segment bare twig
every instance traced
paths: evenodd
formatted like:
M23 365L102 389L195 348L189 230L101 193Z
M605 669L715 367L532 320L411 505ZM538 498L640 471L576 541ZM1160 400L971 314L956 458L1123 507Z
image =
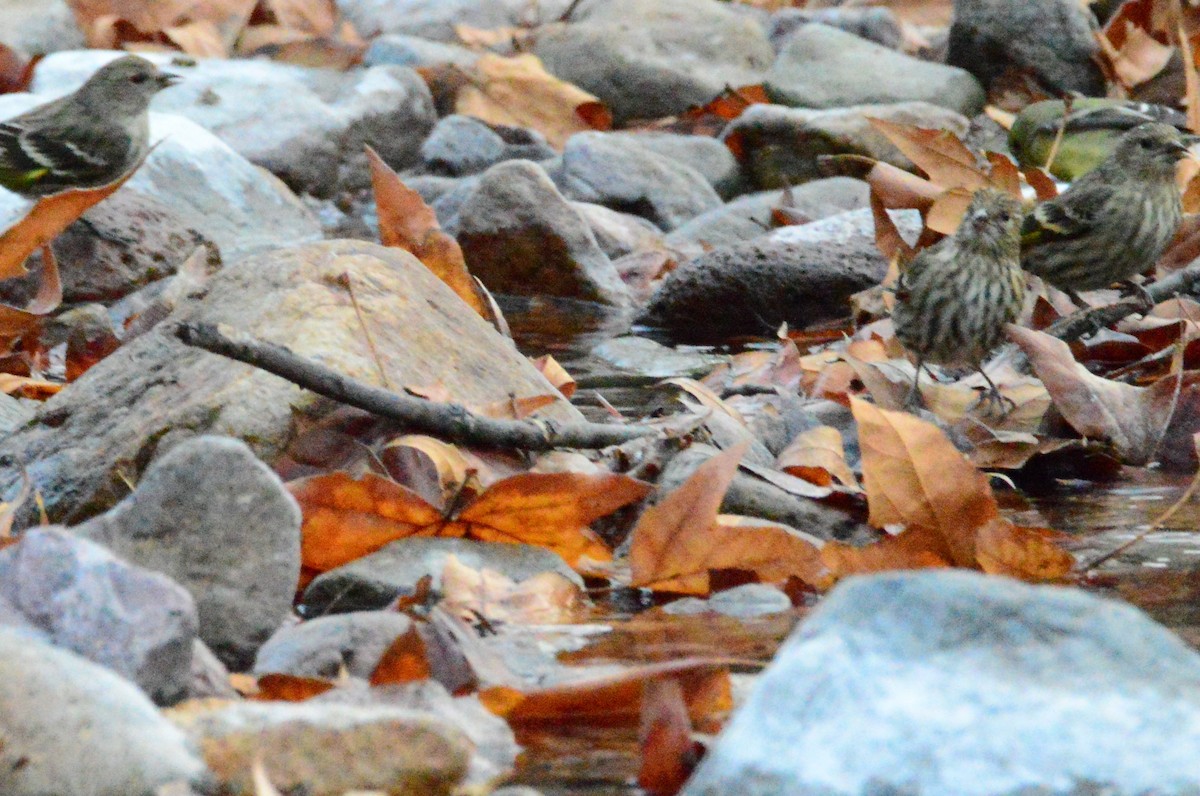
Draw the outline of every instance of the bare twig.
M1139 296L1103 306L1074 313L1056 322L1044 331L1067 342L1075 341L1084 335L1117 322L1132 314L1147 311L1146 302ZM1200 284L1200 260L1145 287L1147 294L1156 303L1190 292Z
M541 451L559 448L598 449L659 433L657 429L644 425L616 425L582 422L553 425L548 422L503 420L480 416L457 404L435 402L394 393L353 379L279 346L259 340L246 333L228 336L211 324L182 323L174 329L175 336L186 344L254 366L326 397L401 423L414 430L456 443L479 447Z

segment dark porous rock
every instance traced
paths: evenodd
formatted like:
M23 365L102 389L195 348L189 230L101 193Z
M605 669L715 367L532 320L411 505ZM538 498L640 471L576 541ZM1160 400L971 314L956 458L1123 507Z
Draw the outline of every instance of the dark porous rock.
M609 137L634 143L663 158L668 158L691 168L703 176L722 198L727 199L744 192L748 188L738 162L732 151L722 142L708 135L692 135L654 131L609 133Z
M105 514L73 529L76 533L101 543L134 563L169 575L193 593L199 613L201 638L230 668L243 669L250 663L256 650L287 616L300 569L300 509L278 477L240 440L204 435L178 444L149 464L134 493Z
M343 670L356 677L368 678L377 666L383 654L397 638L410 630L414 624L406 615L390 611L374 610L318 617L309 621L280 628L259 650L252 671L257 675L280 673L304 677L336 678Z
M1094 33L1095 23L1088 8L1072 0L1041 0L1037 2L1022 0L955 0L955 13L949 36L948 63L969 70L987 87L1006 74L1035 79L1053 96L1076 92L1089 96L1105 96L1106 82L1097 60L1099 49Z
M585 202L571 202L571 206L581 214L591 229L601 249L610 259L614 261L631 253L662 249L664 244L664 235L658 227L640 217L616 211L604 206Z
M682 792L688 796L795 794L956 794L960 796L1080 796L1084 794L1190 796L1200 789L1200 656L1177 637L1133 607L1070 588L1028 585L1000 577L957 570L927 570L852 578L840 584L788 638Z
M458 210L456 236L469 269L493 292L560 296L622 306L629 301L628 291L610 260L600 248L587 222L567 201L539 165L528 161L511 161L494 166L484 174L475 189Z
M545 572L554 572L581 586L581 578L555 553L545 548L529 545L486 542L455 538L413 538L392 542L376 552L319 575L305 590L301 603L304 615L315 616L353 611L369 611L385 607L397 597L411 595L422 578L430 576L432 589L440 589L442 573L447 559L453 555L463 564L474 569L488 568L518 582Z
M540 0L532 6L528 0L337 0L338 9L364 38L373 38L385 34L401 34L442 42L459 42L456 27L460 25L484 29L496 29L522 25L529 26L557 20L570 4L570 0Z
M0 737L0 791L7 796L151 796L159 788L176 782L208 786L208 772L186 737L168 721L138 687L108 669L61 648L42 642L22 631L0 627Z
M319 419L335 405L266 372L181 344L172 332L179 322L227 324L308 357L352 378L379 385L381 367L393 385L443 385L453 402L479 406L509 398L553 394L553 389L538 371L427 268L405 251L360 241L332 241L284 248L229 264L208 280L203 297L182 304L160 324L118 349L40 407L36 419L0 442L0 494L14 498L27 472L52 521L75 525L123 500L156 455L189 438L212 433L243 439L268 465L278 459L295 436L297 413ZM565 399L539 410L539 416L568 422L582 417ZM356 304L372 331L373 346L364 339L356 305L341 281L345 274L352 282ZM36 515L29 511L18 523L37 523Z
M363 65L367 67L382 65L396 65L414 68L450 64L466 68L472 68L480 55L464 47L414 36L399 34L379 36L371 42L363 56Z
M643 217L663 230L671 230L700 214L721 205L721 199L707 179L695 169L677 160L663 156L635 142L632 137L600 132L583 132L570 137L564 149L561 165L552 175L563 194L570 199L604 205L612 209Z
M399 170L416 162L420 145L437 120L432 97L425 82L414 70L394 65L346 71L306 67L259 59L195 59L185 63L168 53L143 53L166 71L182 76L181 83L155 97L154 110L182 115L217 135L242 156L278 176L295 191L330 197L340 190L370 187L364 145L371 145L390 166ZM119 52L88 50L57 53L38 64L33 89L38 93L59 94L71 90Z
M421 147L420 154L425 167L431 174L454 177L478 173L497 163L518 159L538 161L553 158L556 153L539 132L525 128L490 124L469 116L451 115L440 120Z
M551 73L599 97L612 109L616 120L651 119L677 114L694 105L706 104L727 87L760 83L775 54L759 23L730 11L727 4L709 0L592 0L580 4L565 27L540 31L533 50Z
M784 8L772 14L766 26L768 35L776 50L782 49L792 34L802 26L812 23L817 23L840 29L864 39L892 49L898 49L904 40L898 19L889 7L835 7L809 9L795 8Z
M720 207L696 217L667 235L666 244L675 247L685 247L689 244L718 247L752 239L767 233L776 225L772 211L785 205L785 192L790 194L787 212L811 221L868 206L869 188L864 181L845 177L834 177L815 180L793 188L788 193L782 190L764 191L742 196Z
M19 542L0 551L0 598L19 612L30 625L42 631L46 640L106 667L132 681L159 704L172 704L185 696L189 685L192 650L198 623L195 603L185 589L164 575L127 564L102 547L75 536L63 529L50 526L25 532Z
M850 295L879 283L888 265L874 244L870 210L858 210L797 227L787 227L757 239L718 248L696 258L669 273L651 299L639 322L667 329L678 341L713 342L744 334L770 335L783 322L800 329L848 316Z
M762 189L780 188L817 179L825 175L818 162L819 157L825 155L863 155L908 170L914 170L912 162L869 122L870 118L927 128L947 130L961 137L967 133L970 123L967 118L951 110L924 102L906 102L884 105L866 105L824 110L799 109L767 104L754 105L727 126L723 134L725 140L735 135L744 154L744 165L753 184Z
M954 67L923 61L826 25L809 23L792 34L766 78L766 87L775 102L792 106L814 108L836 108L854 105L922 101L941 106L970 117L982 110L986 97L978 81L967 71Z

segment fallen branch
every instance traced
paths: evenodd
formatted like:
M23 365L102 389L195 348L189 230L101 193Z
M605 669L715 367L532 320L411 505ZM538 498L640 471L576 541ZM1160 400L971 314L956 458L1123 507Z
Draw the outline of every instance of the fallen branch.
M554 425L547 421L523 421L489 418L474 414L461 405L431 401L398 394L355 380L282 347L255 338L243 332L229 337L212 324L182 323L173 330L176 337L186 344L256 367L318 394L403 424L411 430L436 436L449 442L478 447L543 451L558 448L599 449L657 433L655 428L644 425L616 425L582 422Z
M1068 343L1083 336L1118 322L1131 314L1148 312L1144 299L1140 295L1111 304L1077 312L1062 318L1043 331ZM1155 304L1192 291L1200 282L1200 260L1145 287L1146 291Z

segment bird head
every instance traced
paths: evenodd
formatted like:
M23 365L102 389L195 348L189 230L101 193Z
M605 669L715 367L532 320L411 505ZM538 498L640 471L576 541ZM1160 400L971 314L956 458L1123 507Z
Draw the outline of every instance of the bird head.
M91 76L77 92L77 96L87 105L95 108L99 112L135 115L145 111L154 95L159 91L180 81L177 76L161 72L152 62L138 56L130 55L111 61Z
M991 188L983 188L975 192L963 218L957 238L978 247L1004 253L1018 251L1020 242L1020 230L1024 214L1024 209L1020 199L1005 192Z
M1200 142L1200 137L1184 133L1172 126L1160 123L1147 123L1134 128L1123 135L1107 164L1111 170L1115 168L1121 176L1148 179L1173 179L1177 163L1190 153L1191 147Z

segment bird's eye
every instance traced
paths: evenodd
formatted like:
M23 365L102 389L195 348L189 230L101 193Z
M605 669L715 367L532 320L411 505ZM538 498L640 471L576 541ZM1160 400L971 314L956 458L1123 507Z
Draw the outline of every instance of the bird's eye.
M141 84L146 82L149 78L149 76L143 73L137 73L130 76L128 81L134 84Z
M998 215L998 219L999 219L1001 223L1006 223L1011 220L1011 216L1009 212L1005 211L1001 211Z
M1139 146L1143 149L1151 149L1153 146L1153 142L1151 139L1146 138L1139 140Z

